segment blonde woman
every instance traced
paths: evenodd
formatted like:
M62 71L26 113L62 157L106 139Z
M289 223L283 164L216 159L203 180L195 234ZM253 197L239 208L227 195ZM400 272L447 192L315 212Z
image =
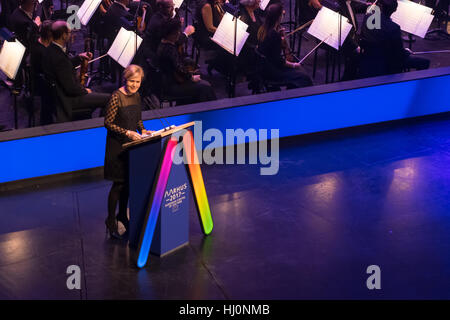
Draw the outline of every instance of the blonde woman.
M128 231L128 226L127 207L129 194L127 153L122 148L123 144L128 142L141 139L143 135L148 133L144 127L141 116L141 99L138 92L144 76L144 73L141 67L137 65L130 65L123 71L123 77L125 80L125 85L113 92L108 104L104 123L107 130L107 136L104 169L104 178L113 181L113 184L108 197L108 216L105 222L107 230L112 238L121 238L118 229L117 222L120 221ZM115 215L117 204L119 204L119 212L117 216L117 220Z

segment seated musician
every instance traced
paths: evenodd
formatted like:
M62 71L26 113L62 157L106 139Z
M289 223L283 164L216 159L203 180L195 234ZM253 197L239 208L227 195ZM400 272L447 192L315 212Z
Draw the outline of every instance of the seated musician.
M349 80L353 80L358 78L358 72L360 57L360 51L358 35L356 31L358 30L358 22L356 16L356 12L360 13L362 9L367 10L367 6L360 3L353 2L345 0L338 0L337 3L339 4L338 11L340 14L347 18L350 23L353 27L346 38L342 45L341 52L344 58L344 72L342 77L340 80L346 81Z
M195 18L197 22L196 27L196 31L194 37L197 42L202 49L206 49L208 50L216 48L216 45L210 39L214 34L225 12L222 6L225 0L202 0L197 7Z
M257 51L264 56L266 62L263 76L268 80L279 82L287 86L288 89L293 88L297 88L309 86L313 84L311 79L302 69L300 63L290 62L283 58L281 53L282 49L281 45L282 41L282 37L278 30L283 14L283 7L279 4L271 4L266 10L266 18L263 25L260 28L258 32L258 39L259 43Z
M26 50L16 77L11 83L17 88L22 88L25 84L27 78L26 74L28 69L27 64L31 46L33 46L37 41L39 34L39 26L40 22L39 19L33 20L34 8L37 0L22 0L19 7L14 10L9 18L9 22L12 32L14 32L18 40L25 46Z
M320 0L295 0L297 1L298 11L298 17L297 17L299 25L302 25L307 22L313 19L314 19L318 12L322 7Z
M210 83L201 79L199 75L193 75L187 68L187 66L178 52L177 47L177 42L181 32L181 24L179 20L173 19L167 22L162 35L162 39L157 51L157 59L159 68L163 75L163 87L166 93L173 96L178 97L177 103L193 103L212 100L216 99L215 93Z
M122 27L128 30L133 30L133 24L134 16L128 12L128 6L131 0L115 0L110 7L106 13L104 18L105 24L104 26L108 29L107 33L110 44L114 40L119 31Z
M157 10L151 17L146 29L144 37L144 44L146 52L147 57L152 56L155 54L162 39L162 35L166 28L166 24L173 19L181 21L181 19L176 13L174 16L174 5L173 0L158 0L157 3ZM178 40L178 44L183 44L187 42L187 38L195 32L195 28L189 24L181 35Z
M60 100L60 106L56 113L58 122L72 121L72 112L78 109L91 109L92 111L98 108L104 109L108 102L110 95L102 93L94 93L89 89L82 86L76 76L75 67L81 64L82 60L90 60L92 57L92 53L84 52L75 57L70 58L66 51L66 46L71 36L71 30L66 21L57 21L52 24L52 30L53 42L47 47L43 62L43 67L45 75L48 80L56 83L58 96Z
M53 0L43 0L42 2L37 4L36 9L36 16L40 18L40 21L51 20L54 12L54 7Z
M427 69L430 63L428 59L417 57L411 57L407 51L403 48L402 36L400 26L391 20L390 16L396 11L398 5L397 0L379 0L377 4L380 6L381 11L380 24L381 28L368 29L367 20L369 16L365 17L362 27L360 45L362 50L360 72L360 77L370 77L382 75L393 74L402 72L406 68L413 68L419 70Z
M255 59L254 52L255 49L258 44L258 31L262 24L261 12L260 7L260 0L240 0L240 20L241 20L248 25L247 31L249 35L245 44L239 56L239 67L243 69L248 73L251 72L254 67L254 63Z
M14 10L9 18L9 22L11 27L11 31L15 32L17 39L29 50L30 46L36 42L38 38L40 21L37 19L33 20L34 9L36 4L37 0L22 0L20 6Z
M40 125L46 125L52 123L52 116L54 111L50 109L51 105L48 101L49 93L43 82L44 78L43 59L47 48L51 43L53 39L52 36L52 21L47 20L42 23L40 27L40 36L38 40L31 48L30 60L31 70L31 83L32 87L31 90L34 96L39 96L42 98L40 118Z

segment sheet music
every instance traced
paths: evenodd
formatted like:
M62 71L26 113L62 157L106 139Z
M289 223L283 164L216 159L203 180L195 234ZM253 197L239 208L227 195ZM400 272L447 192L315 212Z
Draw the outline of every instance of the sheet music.
M234 49L234 36L235 22L232 15L230 13L226 12L222 19L213 36L211 39L213 41L219 45L233 55ZM246 31L249 26L239 19L237 19L236 45L236 56L238 56L242 49L249 35L250 34Z
M85 0L82 5L77 12L77 16L82 24L87 25L92 16L99 6L102 0Z
M139 48L141 44L143 39L138 36L136 37L136 33L127 30L122 27L116 37L107 54L116 61L124 68L128 67L134 57L135 53ZM136 39L137 37L137 48L136 45Z
M403 1L398 1L398 6L397 11L392 14L391 19L401 27L401 30L420 37L424 38L431 24L434 17L435 16L431 15L432 9L422 5L420 5L411 1L405 1L401 0Z
M25 51L25 47L17 40L13 42L4 41L0 54L0 69L11 79L15 79L16 76L24 55Z
M183 0L173 0L174 5L174 9L176 9L180 8L183 2Z
M337 50L339 49L339 20L341 20L341 35L340 37L341 41L340 45L342 45L349 33L352 27L347 18L344 17L338 13L327 8L324 5L317 15L312 24L308 30L308 33L320 40L323 41Z
M260 9L264 11L269 3L271 1L269 0L261 0L260 5Z

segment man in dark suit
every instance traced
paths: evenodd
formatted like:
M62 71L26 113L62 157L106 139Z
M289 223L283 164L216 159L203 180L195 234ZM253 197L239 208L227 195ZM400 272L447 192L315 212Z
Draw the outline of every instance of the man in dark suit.
M177 14L174 18L174 5L173 0L158 0L157 3L157 12L151 16L149 23L147 26L144 37L144 44L143 44L150 53L150 55L155 55L162 38L162 35L169 20L173 19L177 19L182 21ZM187 40L187 38L195 32L195 28L191 25L188 25L180 36L177 44L184 44Z
M56 112L57 122L72 121L72 113L78 109L91 109L92 111L98 108L105 108L109 100L110 95L102 93L93 93L90 89L82 87L76 76L75 67L81 64L83 59L91 60L93 53L83 53L71 59L66 52L66 45L70 38L71 30L65 21L57 21L52 24L52 30L53 42L46 48L46 53L43 59L43 67L46 78L50 81L56 83L57 93L60 101L60 105Z
M128 10L128 6L131 0L118 0L113 3L106 13L105 18L105 25L108 29L107 34L110 41L114 40L120 29L122 27L128 30L133 30L134 26L133 19L134 21L134 17Z
M36 42L38 38L39 28L39 20L33 21L33 15L35 6L37 1L35 0L22 0L21 5L15 9L9 18L9 22L11 29L16 35L17 39L28 49Z
M398 5L397 0L379 0L378 4L381 10L380 24L380 28L369 29L367 21L369 17L368 14L365 18L362 27L360 45L363 51L361 56L360 77L370 77L382 75L393 74L402 72L406 68L412 68L420 70L429 68L429 60L423 58L411 57L407 51L403 48L402 36L400 26L391 20L390 16L396 11Z

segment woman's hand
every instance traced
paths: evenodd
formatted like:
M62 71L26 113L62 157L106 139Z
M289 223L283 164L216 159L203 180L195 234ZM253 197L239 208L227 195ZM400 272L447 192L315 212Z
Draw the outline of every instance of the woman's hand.
M134 141L140 140L142 138L140 134L134 131L132 131L128 130L126 133L127 137Z

